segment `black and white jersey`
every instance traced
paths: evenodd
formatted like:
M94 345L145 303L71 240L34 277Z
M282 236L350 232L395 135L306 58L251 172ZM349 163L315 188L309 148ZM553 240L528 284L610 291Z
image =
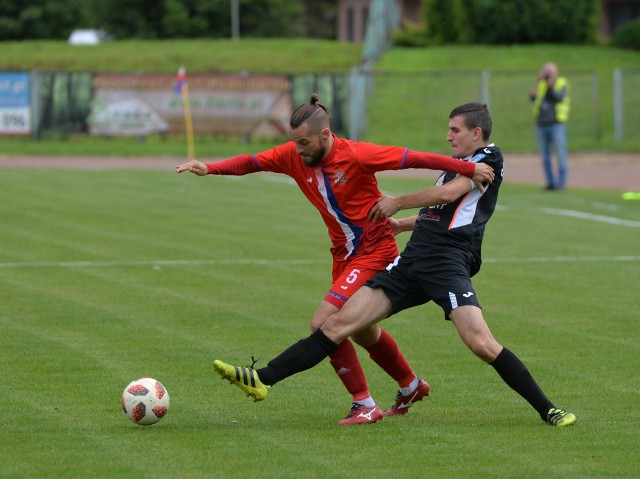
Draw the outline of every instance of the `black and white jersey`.
M475 186L471 191L450 203L422 208L419 213L412 235L400 257L406 260L417 259L426 259L432 263L431 267L436 271L441 263L443 267L455 256L464 261L468 265L470 277L478 272L481 264L481 247L486 224L495 210L500 186L503 178L504 166L503 156L499 148L492 144L477 150L467 161L486 163L494 168L495 176L494 182L486 187L483 194ZM445 172L437 180L436 185L444 184L454 179L457 174Z

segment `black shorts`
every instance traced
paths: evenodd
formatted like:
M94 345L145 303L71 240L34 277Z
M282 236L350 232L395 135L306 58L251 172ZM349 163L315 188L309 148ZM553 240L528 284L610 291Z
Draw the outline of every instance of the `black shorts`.
M392 304L392 315L406 309L433 301L443 309L445 315L445 319L449 319L450 312L459 306L471 305L481 307L471 281L470 274L465 262L453 257L449 258L437 257L431 258L407 259L401 256L385 270L377 274L365 284L372 288L382 288Z

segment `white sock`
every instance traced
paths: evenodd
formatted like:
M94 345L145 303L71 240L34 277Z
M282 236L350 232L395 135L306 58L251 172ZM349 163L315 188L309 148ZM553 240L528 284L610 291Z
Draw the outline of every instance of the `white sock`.
M366 407L372 407L376 404L372 397L370 396L366 398L361 400L355 401L354 402Z
M420 380L417 376L410 384L408 387L403 388L399 388L400 393L404 396L408 395L414 391L417 387L419 383Z

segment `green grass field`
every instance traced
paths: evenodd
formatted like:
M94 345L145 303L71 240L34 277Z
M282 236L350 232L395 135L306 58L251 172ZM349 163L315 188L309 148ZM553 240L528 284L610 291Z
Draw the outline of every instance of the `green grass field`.
M0 70L29 70L35 68L46 71L115 72L128 72L175 73L179 65L185 65L190 73L221 72L305 73L321 71L340 72L348 71L360 58L361 45L353 43L340 43L332 41L307 39L278 39L249 38L236 41L220 39L215 40L193 39L159 41L155 40L120 40L95 46L73 46L64 41L10 41L0 42L4 53L0 59Z
M340 428L336 424L348 411L351 401L327 363L276 385L265 402L254 403L212 374L212 359L247 365L252 354L263 364L292 342L307 335L310 316L330 285L328 238L319 217L286 177L262 174L239 178L179 176L171 171L74 171L5 169L0 173L0 347L2 415L0 477L31 477L408 478L427 477L594 478L639 476L638 445L639 336L637 283L640 216L637 203L621 201L619 192L571 189L560 195L542 194L537 187L504 184L497 210L487 229L484 250L485 263L474 283L495 336L522 358L551 399L578 414L577 426L556 430L542 423L528 404L503 384L494 371L469 353L436 307L429 305L408 311L382 323L395 337L416 371L432 384L432 395L405 416L362 427ZM120 408L120 393L130 380L143 376L155 377L167 387L172 401L168 416L155 426L139 427L127 420ZM373 395L383 406L393 403L396 386L362 354ZM382 191L395 194L425 187L425 180L383 177Z

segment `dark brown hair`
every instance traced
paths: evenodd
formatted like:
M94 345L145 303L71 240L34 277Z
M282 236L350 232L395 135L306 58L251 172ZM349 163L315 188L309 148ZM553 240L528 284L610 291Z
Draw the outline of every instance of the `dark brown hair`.
M458 116L463 116L465 126L470 129L473 129L477 127L481 128L483 133L483 140L488 141L492 132L492 120L486 104L472 102L457 107L452 110L449 116L451 118Z
M306 102L297 107L290 117L290 128L297 128L306 122L309 124L310 131L317 132L329 126L329 111L327 107L319 103L319 97L317 93L313 93L309 102Z

